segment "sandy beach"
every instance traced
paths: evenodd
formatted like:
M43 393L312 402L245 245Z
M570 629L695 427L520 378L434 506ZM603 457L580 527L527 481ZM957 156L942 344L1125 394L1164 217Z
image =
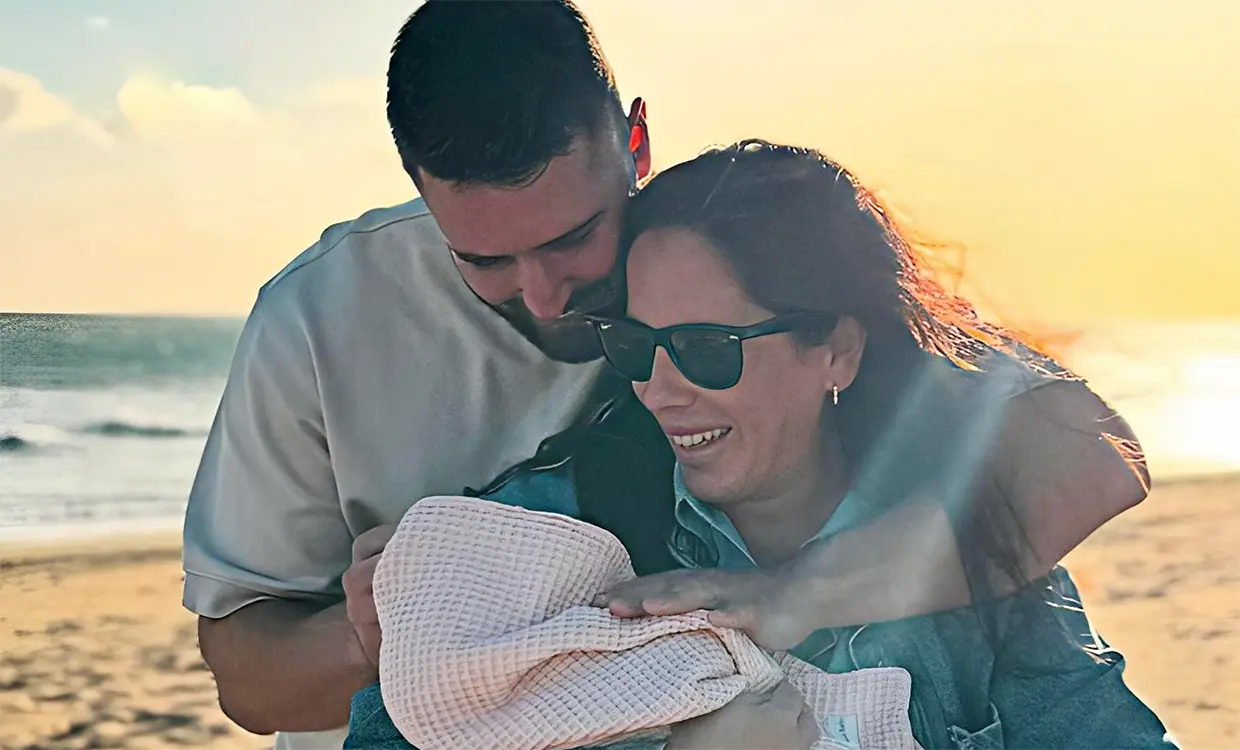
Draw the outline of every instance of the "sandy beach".
M197 654L193 619L179 604L181 578L177 537L147 537L121 541L0 548L0 747L8 750L112 748L131 750L182 747L247 750L271 746L269 738L252 736L231 724L217 709L212 678ZM1148 500L1101 531L1068 560L1100 632L1129 658L1128 684L1158 710L1185 748L1240 747L1240 609L1240 477L1159 486Z

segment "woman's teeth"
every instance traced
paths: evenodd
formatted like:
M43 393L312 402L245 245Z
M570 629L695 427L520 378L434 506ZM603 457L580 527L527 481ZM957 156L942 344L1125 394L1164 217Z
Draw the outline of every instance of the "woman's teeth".
M675 435L671 436L671 441L676 445L682 447L694 447L717 439L729 432L731 428L718 428L713 430L687 435Z

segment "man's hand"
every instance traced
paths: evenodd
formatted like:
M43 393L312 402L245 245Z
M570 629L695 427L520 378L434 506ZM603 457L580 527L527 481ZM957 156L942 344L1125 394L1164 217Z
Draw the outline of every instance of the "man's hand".
M820 736L820 729L814 716L805 703L802 695L791 683L784 681L771 693L763 695L743 694L715 712L683 722L674 726L666 746L667 750L809 750Z
M381 643L381 633L374 599L373 582L375 571L382 552L397 528L393 525L381 525L364 532L355 539L352 550L352 565L343 575L342 582L345 594L348 618L368 661L377 669Z
M681 570L633 579L616 585L593 600L596 606L606 606L617 616L670 615L706 609L713 624L745 631L758 645L773 651L790 650L816 630L891 620L969 604L969 590L958 556L953 531L941 505L928 499L906 501L870 524L807 544L797 556L777 568L757 570Z
M712 625L744 631L757 644L771 651L787 650L797 645L817 628L813 608L805 605L805 598L794 595L799 585L795 569L790 566L776 569L744 571L706 569L673 571L624 581L595 598L595 606L606 607L617 617L659 616L679 614L706 609Z
M199 617L199 643L204 658L216 678L221 708L236 723L255 734L269 734L279 731L320 731L337 729L348 723L350 696L376 680L380 635L373 597L373 575L381 552L393 534L394 526L372 528L357 538L353 546L353 563L343 578L346 600L326 607L305 602L274 599L259 600L219 620Z

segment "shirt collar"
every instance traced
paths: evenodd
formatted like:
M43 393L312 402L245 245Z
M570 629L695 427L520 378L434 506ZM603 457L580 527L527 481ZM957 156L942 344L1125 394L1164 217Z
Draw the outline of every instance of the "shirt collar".
M716 507L696 499L685 485L681 467L678 463L674 469L675 513L676 524L712 548L717 567L757 567L737 530L724 513ZM850 491L824 525L806 544L825 539L859 525L870 517L872 509L861 499L860 492Z
M677 463L674 470L675 516L676 523L709 546L714 553L714 562L717 567L757 567L735 527L721 510L695 498L685 485L681 465Z

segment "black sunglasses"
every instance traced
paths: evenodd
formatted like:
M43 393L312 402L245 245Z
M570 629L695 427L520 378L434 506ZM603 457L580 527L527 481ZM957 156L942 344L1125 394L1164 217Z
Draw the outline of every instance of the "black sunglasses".
M651 377L657 347L664 347L673 363L689 382L709 390L726 390L736 385L742 376L744 361L742 342L747 339L811 328L824 328L829 331L835 317L817 313L792 313L747 326L733 326L704 323L682 324L656 329L631 319L590 318L597 330L605 357L611 366L622 376L634 382L647 382Z

